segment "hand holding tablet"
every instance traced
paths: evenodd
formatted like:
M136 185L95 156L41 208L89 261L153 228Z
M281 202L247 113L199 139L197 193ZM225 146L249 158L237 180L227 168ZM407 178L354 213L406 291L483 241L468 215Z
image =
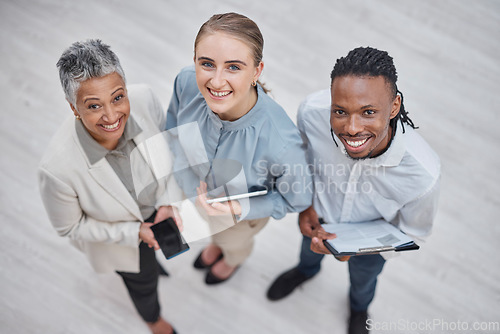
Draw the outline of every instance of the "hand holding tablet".
M221 197L206 200L206 203L210 204L215 203L224 202L232 200L235 200L257 196L261 196L267 194L267 190L263 189L265 190L262 190L251 192L240 194Z

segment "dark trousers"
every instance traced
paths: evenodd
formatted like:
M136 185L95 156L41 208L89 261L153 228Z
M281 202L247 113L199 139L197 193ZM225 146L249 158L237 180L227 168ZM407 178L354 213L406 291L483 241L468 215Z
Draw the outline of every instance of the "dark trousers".
M122 278L125 284L136 309L144 321L152 323L157 321L160 315L160 304L159 306L157 287L158 283L159 271L154 249L149 247L146 243L141 242L139 246L140 256L140 273L135 273L117 272ZM152 221L153 216L147 219L146 221Z
M369 305L374 298L377 280L378 276L381 272L385 263L384 258L378 254L374 255L352 256L348 262L350 278L350 290L349 292L350 306L353 311L366 311ZM310 248L311 239L307 237L303 236L303 238L298 269L306 276L311 277L318 273L321 267L321 262L325 255L314 253Z

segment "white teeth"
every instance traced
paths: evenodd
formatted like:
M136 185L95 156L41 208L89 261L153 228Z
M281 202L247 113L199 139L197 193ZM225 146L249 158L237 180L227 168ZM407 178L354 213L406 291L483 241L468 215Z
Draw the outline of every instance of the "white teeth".
M352 147L356 148L362 145L366 142L368 138L365 139L360 141L350 141L346 140L347 144Z
M117 122L111 125L100 124L103 126L103 127L109 130L111 130L117 128L120 122L120 118Z
M220 97L226 96L231 92L229 91L219 92L212 90L209 91L215 96Z

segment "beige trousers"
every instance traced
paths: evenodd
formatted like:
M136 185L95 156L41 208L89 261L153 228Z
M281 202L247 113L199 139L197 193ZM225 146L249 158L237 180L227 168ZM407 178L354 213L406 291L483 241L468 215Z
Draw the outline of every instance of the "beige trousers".
M208 216L202 207L196 206L199 213L209 225L209 227L212 237L212 242L216 245L221 248L226 263L230 266L237 266L244 262L251 252L254 244L254 236L269 222L269 217L252 220L245 220L238 222L232 215L214 216Z
M254 244L254 236L266 225L269 220L269 217L252 220L244 220L231 227L212 236L212 242L221 248L223 253L225 262L230 266L237 266L244 262L251 252Z

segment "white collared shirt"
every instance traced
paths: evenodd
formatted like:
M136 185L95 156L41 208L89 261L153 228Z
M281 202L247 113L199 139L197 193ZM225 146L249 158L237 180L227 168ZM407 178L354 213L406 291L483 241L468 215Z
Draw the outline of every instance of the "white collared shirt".
M422 137L406 124L404 134L400 123L389 148L381 156L359 160L349 158L341 141L335 137L338 148L332 138L330 130L330 111L331 99L329 89L310 94L299 107L298 116L298 126L306 146L308 162L313 174L314 190L313 208L328 223L339 223L362 222L383 218L417 240L423 240L430 234L438 203L440 171L440 162L437 155Z

